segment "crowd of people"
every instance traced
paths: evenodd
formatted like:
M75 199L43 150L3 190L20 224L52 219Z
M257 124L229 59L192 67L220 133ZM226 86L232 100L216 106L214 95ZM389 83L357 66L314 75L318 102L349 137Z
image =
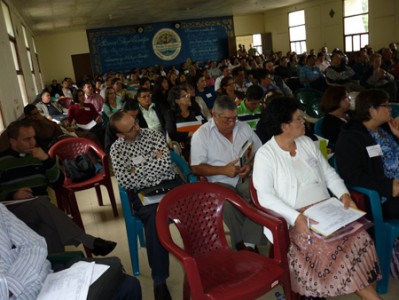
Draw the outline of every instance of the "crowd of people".
M207 62L203 65L187 60L180 69L157 67L137 68L128 74L112 72L75 84L66 77L60 86L55 80L30 104L25 107L25 118L11 123L1 138L5 142L0 157L0 201L37 197L30 201L10 205L6 208L36 232L28 233L26 239L41 247L45 244L35 233L45 238L46 246L36 272L49 272L45 262L47 252L63 252L65 245L82 243L96 255L108 255L115 247L116 243L86 234L48 200L46 187L61 185L64 179L62 171L46 152L57 140L70 136L86 137L93 140L108 153L119 185L135 192L131 193L133 209L144 224L148 259L152 272L155 299L171 299L166 282L169 275L169 255L160 242L156 232L155 220L157 205L144 206L136 193L145 188L161 185L178 177L170 158L170 145L176 142L195 175L232 189L250 204L249 183L252 176L261 205L283 216L288 223L291 242L288 255L293 290L304 299L322 298L354 293L367 300L381 299L375 291L375 282L381 277L373 240L364 230L336 242L327 243L318 238L311 247L304 237L311 235L303 210L333 194L347 207L356 206L344 184L360 185L377 190L382 196L384 218L398 218L399 175L397 171L399 163L399 123L392 119L390 103L397 102L399 56L395 43L377 53L367 46L350 59L338 48L329 53L325 46L316 54L313 50L305 54L275 52L265 57L252 47L247 52L242 45L234 58ZM317 139L303 117L300 104L295 100L295 92L302 88L315 89L323 93L320 105L325 115L322 130L335 154L340 177L324 158L312 139ZM231 246L234 251L259 251L257 246L265 242L268 232L226 203L223 218L231 233ZM17 298L30 293L32 284L39 290L44 276L22 285L8 285L8 294ZM242 165L239 159L240 151L247 142L252 145L250 159ZM355 111L350 110L349 92L357 92ZM0 205L0 213L22 228L19 222ZM20 245L12 240L5 251L10 251ZM320 255L320 253L336 253L339 248L340 255ZM0 231L7 231L7 223L2 223ZM121 292L117 285L111 293Z

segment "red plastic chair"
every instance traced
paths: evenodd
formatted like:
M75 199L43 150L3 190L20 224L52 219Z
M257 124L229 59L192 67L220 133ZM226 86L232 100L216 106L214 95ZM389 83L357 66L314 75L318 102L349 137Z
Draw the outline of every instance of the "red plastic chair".
M82 182L72 182L69 178L65 177L64 185L56 190L57 202L60 209L64 210L69 210L75 222L83 229L84 228L79 209L76 201L75 192L95 187L99 205L103 207L103 202L100 187L100 185L104 185L107 189L112 207L115 218L118 214L111 178L109 167L109 160L107 155L93 141L83 138L66 138L55 143L49 150L49 154L54 160L58 157L60 165L66 159L74 160L79 154L94 152L101 159L103 168L102 171L91 178Z
M287 255L288 249L290 242L288 230L288 226L285 219L283 217L276 213L260 205L257 195L257 192L253 184L252 177L250 180L250 195L253 205L258 209L266 214L274 217L278 219L282 222L284 226L283 235L283 242L280 244L273 243L273 247L270 248L269 257L273 257L276 255L280 255L280 253L285 253L285 259L288 260ZM291 291L291 300L300 300L300 295L295 293Z
M183 185L174 189L168 193L159 204L156 221L158 235L163 246L181 261L185 271L185 275L183 293L184 299L189 299L191 294L192 299L254 299L266 293L279 284L283 285L287 298L291 299L291 290L286 251L276 254L274 260L256 253L245 251L233 252L228 246L223 227L223 205L226 200L256 222L268 228L272 231L275 243L280 249L284 249L284 230L287 230L284 224L276 218L264 214L250 205L233 191L225 187L212 183L198 182ZM169 219L175 224L183 238L184 248L179 247L172 239L168 224Z

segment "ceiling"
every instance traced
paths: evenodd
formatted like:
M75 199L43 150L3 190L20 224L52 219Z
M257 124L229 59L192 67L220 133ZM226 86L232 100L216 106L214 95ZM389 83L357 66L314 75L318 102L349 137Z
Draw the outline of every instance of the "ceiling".
M246 15L300 3L307 0L188 0L130 0L16 0L9 0L36 36L39 35L64 31L131 25L212 17Z

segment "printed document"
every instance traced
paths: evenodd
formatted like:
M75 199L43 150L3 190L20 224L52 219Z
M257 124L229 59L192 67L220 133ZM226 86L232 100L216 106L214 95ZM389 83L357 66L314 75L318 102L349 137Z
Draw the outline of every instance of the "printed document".
M330 199L320 202L312 206L303 212L305 216L318 222L318 224L311 224L310 228L314 231L324 236L328 236L330 235L340 228L349 224L365 215L366 213L360 210L351 208L345 209L343 203L336 198L330 198Z

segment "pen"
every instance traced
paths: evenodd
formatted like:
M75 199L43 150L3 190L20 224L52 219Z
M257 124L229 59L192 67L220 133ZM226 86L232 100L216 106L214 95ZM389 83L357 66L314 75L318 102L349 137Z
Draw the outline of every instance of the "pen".
M312 243L312 239L310 235L308 235L307 238L307 242L310 246ZM311 219L307 218L307 227L310 228L310 220Z

